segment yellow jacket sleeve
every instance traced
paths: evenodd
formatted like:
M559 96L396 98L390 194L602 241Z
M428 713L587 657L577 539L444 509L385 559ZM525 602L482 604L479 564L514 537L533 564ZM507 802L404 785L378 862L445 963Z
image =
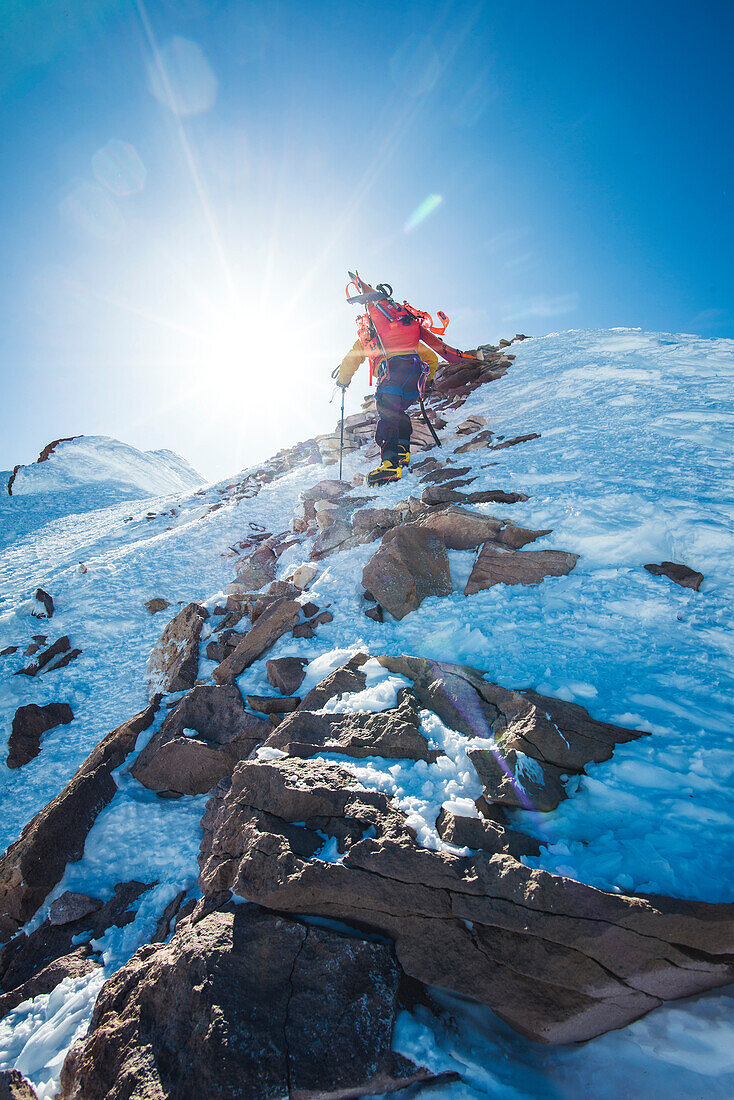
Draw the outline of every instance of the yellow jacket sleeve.
M433 379L438 366L438 358L434 351L422 342L419 344L417 352L420 358L429 368L428 379Z
M340 385L345 386L349 385L354 374L366 357L366 353L359 339L357 339L353 346L344 358L339 366L337 382Z

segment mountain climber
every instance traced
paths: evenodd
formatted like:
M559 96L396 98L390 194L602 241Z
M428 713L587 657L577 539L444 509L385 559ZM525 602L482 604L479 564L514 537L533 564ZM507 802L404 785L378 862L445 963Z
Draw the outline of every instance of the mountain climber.
M370 361L370 383L377 378L375 398L378 416L375 438L381 449L381 464L367 476L369 486L377 486L398 480L410 459L411 421L406 409L418 398L427 423L438 443L438 439L425 413L423 398L427 384L435 375L438 365L438 355L454 365L468 359L474 362L474 356L451 347L439 338L445 331L449 319L439 311L442 327L434 326L431 316L405 303L394 302L392 287L381 283L374 289L357 275L349 272L351 281L346 288L348 302L365 306L365 313L357 318L358 338L334 373L338 386L344 390L365 358ZM355 287L356 294L349 295L350 287Z

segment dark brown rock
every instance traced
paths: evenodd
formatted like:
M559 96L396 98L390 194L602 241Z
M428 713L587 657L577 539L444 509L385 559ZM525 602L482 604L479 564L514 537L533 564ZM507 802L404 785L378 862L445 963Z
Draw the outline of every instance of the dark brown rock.
M277 567L277 557L273 550L268 547L261 546L253 554L239 562L236 567L237 583L247 588L253 592L257 591L274 580Z
M301 495L302 501L312 501L312 502L324 500L333 501L338 499L353 488L351 483L334 479L322 479L310 488L304 491Z
M470 452L475 450L489 448L494 434L491 430L484 430L477 433L473 436L465 443L455 449L454 454L461 454Z
M18 708L13 719L11 733L8 745L7 767L16 769L24 765L37 756L40 751L42 734L62 724L69 724L74 716L68 703L52 703L42 706L31 704L25 705Z
M51 925L61 925L74 922L101 908L103 903L99 899L83 894L66 891L55 900L50 907L48 920Z
M300 617L301 609L299 602L286 597L276 599L261 615L249 631L245 634L233 653L214 669L213 676L217 683L222 684L228 680L237 677L283 635L294 627Z
M153 615L165 610L172 605L168 601L161 597L157 597L146 601L145 606L148 611Z
M336 519L326 528L322 530L314 542L310 557L311 561L319 561L341 548L353 535L353 530L349 523L341 519Z
M477 548L489 540L504 546L516 549L552 532L548 530L536 531L515 526L508 521L456 506L449 506L440 510L424 513L414 521L420 528L433 532L440 539L448 549L465 550Z
M284 695L289 696L296 692L301 685L306 675L305 668L309 659L300 657L285 657L266 660L266 672L269 684Z
M506 584L538 585L547 577L558 577L567 575L571 572L578 560L579 555L555 550L533 551L510 550L487 541L483 546L473 568L465 588L465 594L470 595L501 583Z
M236 763L248 757L270 732L268 724L247 711L236 683L228 683L221 686L195 686L166 717L159 732L152 737L131 768L131 774L147 788L157 791L191 795L205 793L231 773Z
M384 616L382 608L378 603L376 605L365 610L365 615L377 623L382 623L384 620Z
M380 547L363 569L362 585L374 594L380 604L396 618L401 619L418 608L424 599L430 596L445 596L451 594L452 586L446 546L431 532L413 523L394 528L384 535Z
M68 666L72 661L77 659L81 655L82 650L78 648L74 648L66 651L51 662L47 663L45 668L41 671L44 675L52 671L58 670Z
M0 950L0 985L4 991L0 996L0 1017L24 1001L41 994L51 992L62 979L79 977L95 969L100 964L88 942L76 947L73 940L84 932L87 939L99 939L112 926L123 928L135 919L138 899L151 887L147 884L134 881L116 884L113 897L103 905L98 901L93 909L61 924L52 923L49 918L27 936L22 931Z
M30 612L35 618L50 619L54 613L54 602L52 596L47 592L41 588L37 588L34 596L36 607Z
M301 702L300 698L295 696L287 697L280 696L276 697L248 695L246 697L248 705L252 710L269 715L274 714L284 714L289 713L297 709Z
M18 1070L0 1070L0 1100L37 1100L37 1094L31 1085ZM8 493L12 495L10 488Z
M530 441L541 437L540 433L531 433L529 434L517 436L494 445L490 448L493 450L499 450L506 449L524 442Z
M235 1100L276 1100L287 1095L296 1100L352 1100L362 1095L387 1092L429 1076L390 1050L401 974L390 946L299 923L249 905L239 905L210 913L197 922L182 921L168 945L144 947L105 984L99 996L86 1037L70 1050L61 1075L61 1100L126 1100L131 1096L157 1100L194 1096Z
M471 467L462 466L458 467L454 463L450 463L443 466L438 466L430 468L423 473L421 479L423 482L435 484L448 481L452 481L465 475L471 472Z
M315 627L309 623L300 623L295 626L292 631L293 637L299 639L312 639L315 635Z
M187 690L193 686L198 674L198 661L201 630L210 613L198 603L190 603L181 610L166 626L152 652L147 665L149 699L158 693L175 692Z
M357 758L376 756L391 759L406 759L435 761L442 753L429 749L425 735L420 731L420 721L415 701L408 693L402 692L398 706L375 713L366 712L318 714L301 708L279 724L276 731L268 739L265 745L285 751L290 757L307 758L319 753L337 753Z
M39 654L34 655L29 663L23 668L17 671L16 675L23 675L34 676L63 657L71 650L70 641L68 636L62 636L49 646L46 650Z
M472 818L457 815L443 807L436 822L437 831L443 840L460 848L468 848L490 852L508 854L519 860L526 855L538 855L540 846L536 839L481 817Z
M18 646L10 645L0 650L0 657L11 655L17 652L19 647Z
M449 486L430 486L423 491L421 501L429 506L454 503L465 504L492 503L503 503L508 504L520 502L528 499L527 495L521 493L496 490L479 491L468 494L459 492L456 488Z
M703 574L695 571L683 564L665 561L659 564L647 564L643 567L652 574L657 576L664 575L682 587L690 588L698 592L704 578Z
M112 773L135 747L139 733L151 726L160 701L156 697L148 708L113 731L99 743L62 791L25 826L18 840L12 843L0 860L0 941L6 940L31 917L50 891L60 880L67 864L82 858L86 837L101 810L110 802L117 789Z
M316 711L323 708L330 699L344 694L362 691L366 685L366 675L360 670L369 658L367 653L358 653L341 666L327 676L312 688L304 698L301 705L302 710Z
M625 1025L666 1001L727 984L734 978L734 907L658 897L637 897L606 893L562 877L529 868L506 854L460 856L419 847L403 816L379 793L355 789L349 773L330 762L284 759L241 763L228 790L218 789L204 813L200 880L205 897L217 898L229 890L278 912L305 913L376 928L395 940L397 958L408 975L483 1002L524 1035L544 1042L577 1042ZM341 859L337 863L318 857L324 834L336 843Z

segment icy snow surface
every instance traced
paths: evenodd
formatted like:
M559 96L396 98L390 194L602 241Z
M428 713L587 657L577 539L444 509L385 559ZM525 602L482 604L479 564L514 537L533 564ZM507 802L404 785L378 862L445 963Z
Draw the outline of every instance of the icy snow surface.
M501 451L480 450L455 457L479 476L469 490L498 488L529 493L527 503L477 507L525 526L554 530L539 544L582 554L575 571L532 588L500 586L465 599L462 592L474 554L451 552L454 595L428 601L402 621L377 624L365 617L360 577L375 543L325 559L308 595L335 616L312 640L282 638L266 656L300 655L312 658L301 694L358 651L404 653L472 664L506 687L529 688L583 704L597 718L651 731L652 737L617 747L613 759L568 782L570 798L549 815L516 812L515 824L541 838L541 855L532 863L606 889L652 891L713 901L734 901L734 842L732 702L734 510L734 342L614 330L556 334L512 346L517 357L507 376L474 392L444 429L443 459L467 437L451 440L452 427L476 412L504 437L540 431L542 438ZM19 653L0 659L0 718L7 737L16 707L29 702L69 701L75 721L45 733L39 757L15 772L0 764L2 847L14 840L30 817L54 796L104 734L145 706L145 663L167 620L192 598L213 604L234 573L230 548L256 522L275 533L288 529L299 492L335 470L306 465L269 484L253 499L233 502L214 485L199 493L157 482L153 491L170 495L131 502L99 495L99 485L0 499L0 647L20 645ZM400 1017L398 1049L436 1070L459 1069L464 1081L425 1094L467 1100L471 1097L731 1097L734 1093L734 1017L730 990L666 1006L623 1030L576 1048L543 1048L520 1038L483 1008L440 994L441 1019L420 1011ZM95 822L81 861L72 865L30 925L41 922L53 897L70 888L109 898L115 883L133 878L159 884L139 899L136 921L98 944L108 975L138 948L177 888L195 894L201 814L206 797L159 800L128 776L129 760L118 772L119 793ZM363 784L384 790L413 817L424 844L439 846L434 817L443 801L466 813L478 791L460 736L424 713L425 731L447 754L436 763L340 759ZM17 1065L50 1098L66 1048L91 1013L100 975L94 974L19 1007L0 1023L0 1065ZM66 669L33 678L13 676L32 634L67 635L83 654ZM394 705L402 681L369 663L367 689L329 704L335 709L381 710ZM645 572L645 562L681 561L706 575L698 594ZM400 482L378 492L381 506L420 495L421 485L409 471ZM50 622L32 618L30 597L39 585L53 594L58 609ZM270 693L263 659L238 678L243 693ZM309 557L308 543L288 550L279 563L282 577ZM363 449L345 460L345 478L368 469ZM142 604L161 595L173 606L152 617ZM212 673L202 649L200 676Z

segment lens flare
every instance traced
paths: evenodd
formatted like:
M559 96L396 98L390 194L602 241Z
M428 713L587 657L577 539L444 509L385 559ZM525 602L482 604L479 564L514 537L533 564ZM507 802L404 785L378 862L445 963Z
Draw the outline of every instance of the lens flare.
M404 226L404 233L412 232L419 225L427 219L443 202L443 196L436 193L432 193L424 199L409 217Z

